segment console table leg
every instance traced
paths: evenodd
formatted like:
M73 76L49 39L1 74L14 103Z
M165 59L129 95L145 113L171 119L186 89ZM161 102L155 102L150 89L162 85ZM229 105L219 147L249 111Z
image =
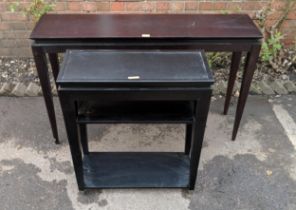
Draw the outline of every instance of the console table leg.
M236 79L236 77L239 67L242 55L242 52L233 52L232 56L231 65L229 76L227 91L226 96L224 108L224 110L223 114L226 115L228 112L230 102L232 93L233 91L234 84Z
M50 82L48 74L47 62L46 55L42 48L38 47L32 46L32 51L34 58L37 71L40 80L40 84L42 89L43 95L45 102L50 123L53 135L56 141L55 141L58 145L59 141L58 132L57 127L55 113L53 100L52 95Z
M196 179L199 162L203 141L206 124L207 120L210 103L211 94L211 90L207 91L205 91L202 95L201 100L198 101L195 114L196 120L193 124L193 138L191 151L190 160L190 170L189 189L193 190L195 186Z
M59 71L59 65L58 54L56 53L48 53L48 55L51 66L55 82L57 79L57 78Z
M84 155L85 154L89 154L88 142L87 129L87 125L85 124L79 124L78 127L79 125L80 139Z
M79 138L77 126L76 121L76 110L75 103L70 100L65 96L61 93L60 92L59 96L63 113L69 144L73 163L74 168L78 185L79 190L84 190L83 171L82 156L79 144Z
M245 105L248 95L253 76L254 72L256 68L256 64L260 53L261 47L261 45L254 45L251 50L247 55L244 73L243 75L241 87L240 91L240 95L238 101L235 118L234 126L232 136L232 140L235 140L240 123Z

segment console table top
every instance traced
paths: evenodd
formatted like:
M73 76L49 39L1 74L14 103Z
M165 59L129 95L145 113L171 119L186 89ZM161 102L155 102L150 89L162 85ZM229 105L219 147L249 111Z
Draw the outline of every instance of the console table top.
M244 38L251 39L258 39L262 38L262 34L250 17L246 14L229 14L225 15L221 14L46 14L39 20L31 34L30 38L34 40L41 39L90 39L113 38L188 38L211 39L240 39Z

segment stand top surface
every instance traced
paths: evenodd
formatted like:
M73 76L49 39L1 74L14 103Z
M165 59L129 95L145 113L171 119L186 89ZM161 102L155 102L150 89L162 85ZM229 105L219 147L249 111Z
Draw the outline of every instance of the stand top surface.
M114 85L124 86L128 87L136 85L153 87L177 85L194 86L206 85L210 86L213 82L213 78L203 53L199 51L184 51L152 50L148 51L128 50L70 50L66 53L61 70L57 79L58 85L65 85L70 84L75 86L82 87L89 85L97 85L107 87Z
M262 38L262 34L250 17L246 14L230 14L226 15L220 14L46 14L38 22L32 32L30 38L34 40L47 39L77 39L128 38L141 38L145 39L160 38L188 38L211 39L258 39Z

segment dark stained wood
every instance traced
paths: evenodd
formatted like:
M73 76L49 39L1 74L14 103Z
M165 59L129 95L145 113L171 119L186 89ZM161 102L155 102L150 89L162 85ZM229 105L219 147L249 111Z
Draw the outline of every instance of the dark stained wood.
M171 76L168 71L165 79L163 73L169 70L164 68L158 71L150 78L152 83L149 87L135 86L132 80L127 81L126 88L114 86L114 81L121 77L116 68L127 63L124 58L115 65L108 63L114 70L105 65L98 65L93 59L103 51L87 51L87 55L92 59L85 58L83 51L76 51L78 56L67 52L57 81L60 100L66 126L67 134L79 189L83 190L89 188L114 188L149 187L185 188L194 189L203 138L209 107L213 79L207 65L198 65L199 70L190 71L192 63L197 60L202 63L205 63L195 57L204 53L195 52L193 57L189 56L184 60L178 51L169 51L173 56L160 62L170 62L172 58L180 62L187 72L177 72ZM130 122L138 123L140 114L141 121L148 123L154 122L159 123L159 118L166 123L173 115L175 123L185 123L187 127L186 132L192 132L192 134L186 134L186 149L184 153L137 153L133 152L117 153L109 153L89 152L87 146L86 128L80 124L97 123L102 123L101 118L111 118L115 123ZM88 76L84 78L84 74L77 74L76 69L68 68L69 73L65 74L68 64L69 56L73 56L77 61L85 64L79 66L80 72L85 71ZM182 83L183 73L192 75L196 82L190 88ZM159 66L159 60L139 59L143 66ZM167 51L155 50L149 52L146 56L162 53L166 56ZM85 82L96 83L99 85L87 86L81 86L81 78ZM128 51L117 50L116 55L130 54ZM80 138L84 153L82 158L78 132L81 136ZM102 78L97 77L98 71L102 74L110 74ZM176 86L167 87L159 83L168 83ZM86 117L87 121L81 122L78 117ZM191 119L189 121L183 122L183 117ZM81 125L79 133L77 123ZM144 72L139 68L138 73ZM146 81L139 79L139 83ZM88 103L95 104L88 107ZM199 80L203 85L198 85ZM99 83L104 83L103 88ZM72 69L74 76L70 74ZM191 128L186 124L192 124ZM72 85L68 86L69 81ZM181 54L189 52L185 51Z
M48 75L48 71L46 55L42 47L36 47L32 46L32 51L37 71L41 86L44 97L46 107L53 135L56 144L59 144L59 141L58 132L56 120L54 107L51 89L50 81Z
M256 68L256 64L260 53L261 47L261 45L254 45L252 48L251 52L248 52L245 65L245 70L243 75L241 88L240 91L240 98L239 96L236 112L234 126L232 134L232 140L234 141L236 138L238 130L242 116L243 111L245 106L249 91L252 79Z
M201 92L201 100L197 101L195 110L195 114L196 122L193 124L192 129L193 133L190 154L190 173L189 188L190 190L194 190L195 185L196 181L197 173L200 157L203 142L204 136L207 120L210 104L212 90L209 91L205 91Z
M73 164L77 182L79 190L83 190L85 185L84 183L83 174L83 165L82 155L79 142L79 136L78 127L76 123L76 110L75 101L72 101L68 96L68 95L63 92L59 92L59 97L64 119L70 150Z
M142 34L149 34L151 38L211 38L215 39L228 38L262 38L261 32L255 25L249 16L245 14L232 14L228 15L216 14L47 14L42 17L34 29L31 35L30 39L72 39L115 38L142 38ZM146 39L150 37L143 37Z
M224 108L223 114L226 115L228 112L230 102L232 93L233 93L233 88L235 83L237 72L239 68L240 63L242 55L242 52L233 52L231 63L231 68L230 70L228 83L226 96Z
M185 154L188 155L189 155L191 147L192 139L192 124L186 124L185 140Z
M108 102L104 101L94 102L87 101L80 104L78 108L78 113L77 122L81 124L88 123L147 123L192 123L193 119L192 112L193 114L193 103L186 101L120 101Z
M84 172L85 188L91 189L92 188L188 188L189 178L190 162L188 156L181 153L162 153L148 152L144 153L136 152L126 152L94 153L85 156L83 160L83 168Z
M88 140L87 129L87 125L85 124L81 124L77 125L79 126L79 132L80 140L82 148L83 153L84 155L89 154Z
M51 65L52 71L55 81L56 81L59 71L59 65L58 54L56 53L48 53L48 55L49 61Z
M107 83L108 87L115 86L113 87L124 86L150 87L156 84L168 87L170 86L177 87L177 85L196 87L207 86L213 82L213 78L207 78L211 76L208 65L204 58L204 54L197 50L184 51L168 50L151 50L147 51L137 50L102 50L98 51L90 50L69 50L66 54L64 62L64 67L61 71L56 82L64 85L76 83L76 86L84 87L88 85L96 85L105 86Z
M32 48L41 49L44 54L49 52L53 70L57 71L54 53L63 53L68 49L139 49L143 50L160 49L203 49L207 51L221 52L233 52L240 53L245 52L249 53L251 57L258 56L256 58L246 60L245 80L242 84L240 96L236 114L232 138L234 139L238 130L240 120L242 116L250 84L253 79L248 76L253 74L255 66L253 62L257 60L259 54L253 49L259 47L260 49L262 35L249 16L242 14L219 15L215 14L127 14L95 14L50 14L42 17L31 34L32 44ZM41 59L41 61L36 61L36 65L40 80L47 109L52 127L53 136L57 139L57 132L52 99L49 99L52 95L50 90L46 92L46 81L49 80L48 75L47 63L43 60L43 56L36 56L35 59ZM231 80L228 85L228 93L226 96L224 111L226 113L228 109L231 96L232 85L234 81L234 76L238 69L239 60L234 58L232 61L236 60L238 63L232 65L230 76ZM151 37L142 37L143 32L145 34L149 33Z

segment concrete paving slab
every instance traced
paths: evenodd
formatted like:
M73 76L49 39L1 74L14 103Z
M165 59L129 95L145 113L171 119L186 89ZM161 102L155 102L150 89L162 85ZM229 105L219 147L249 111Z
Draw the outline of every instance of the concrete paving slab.
M221 115L224 99L217 99L212 102L195 190L191 192L184 190L172 189L91 190L83 192L78 191L71 161L59 104L56 99L59 129L62 145L54 145L46 113L43 98L0 98L0 196L1 210L19 209L23 210L32 209L79 209L128 210L139 209L143 210L194 209L226 210L233 209L262 209L273 210L283 209L292 210L296 209L296 152L294 146L294 134L293 128L296 118L296 95L276 98L256 97L249 98L236 142L230 140L232 129L235 108L232 104L228 116ZM104 151L125 151L129 150L140 151L182 151L184 146L184 125L94 125L89 127L90 145L91 150Z

